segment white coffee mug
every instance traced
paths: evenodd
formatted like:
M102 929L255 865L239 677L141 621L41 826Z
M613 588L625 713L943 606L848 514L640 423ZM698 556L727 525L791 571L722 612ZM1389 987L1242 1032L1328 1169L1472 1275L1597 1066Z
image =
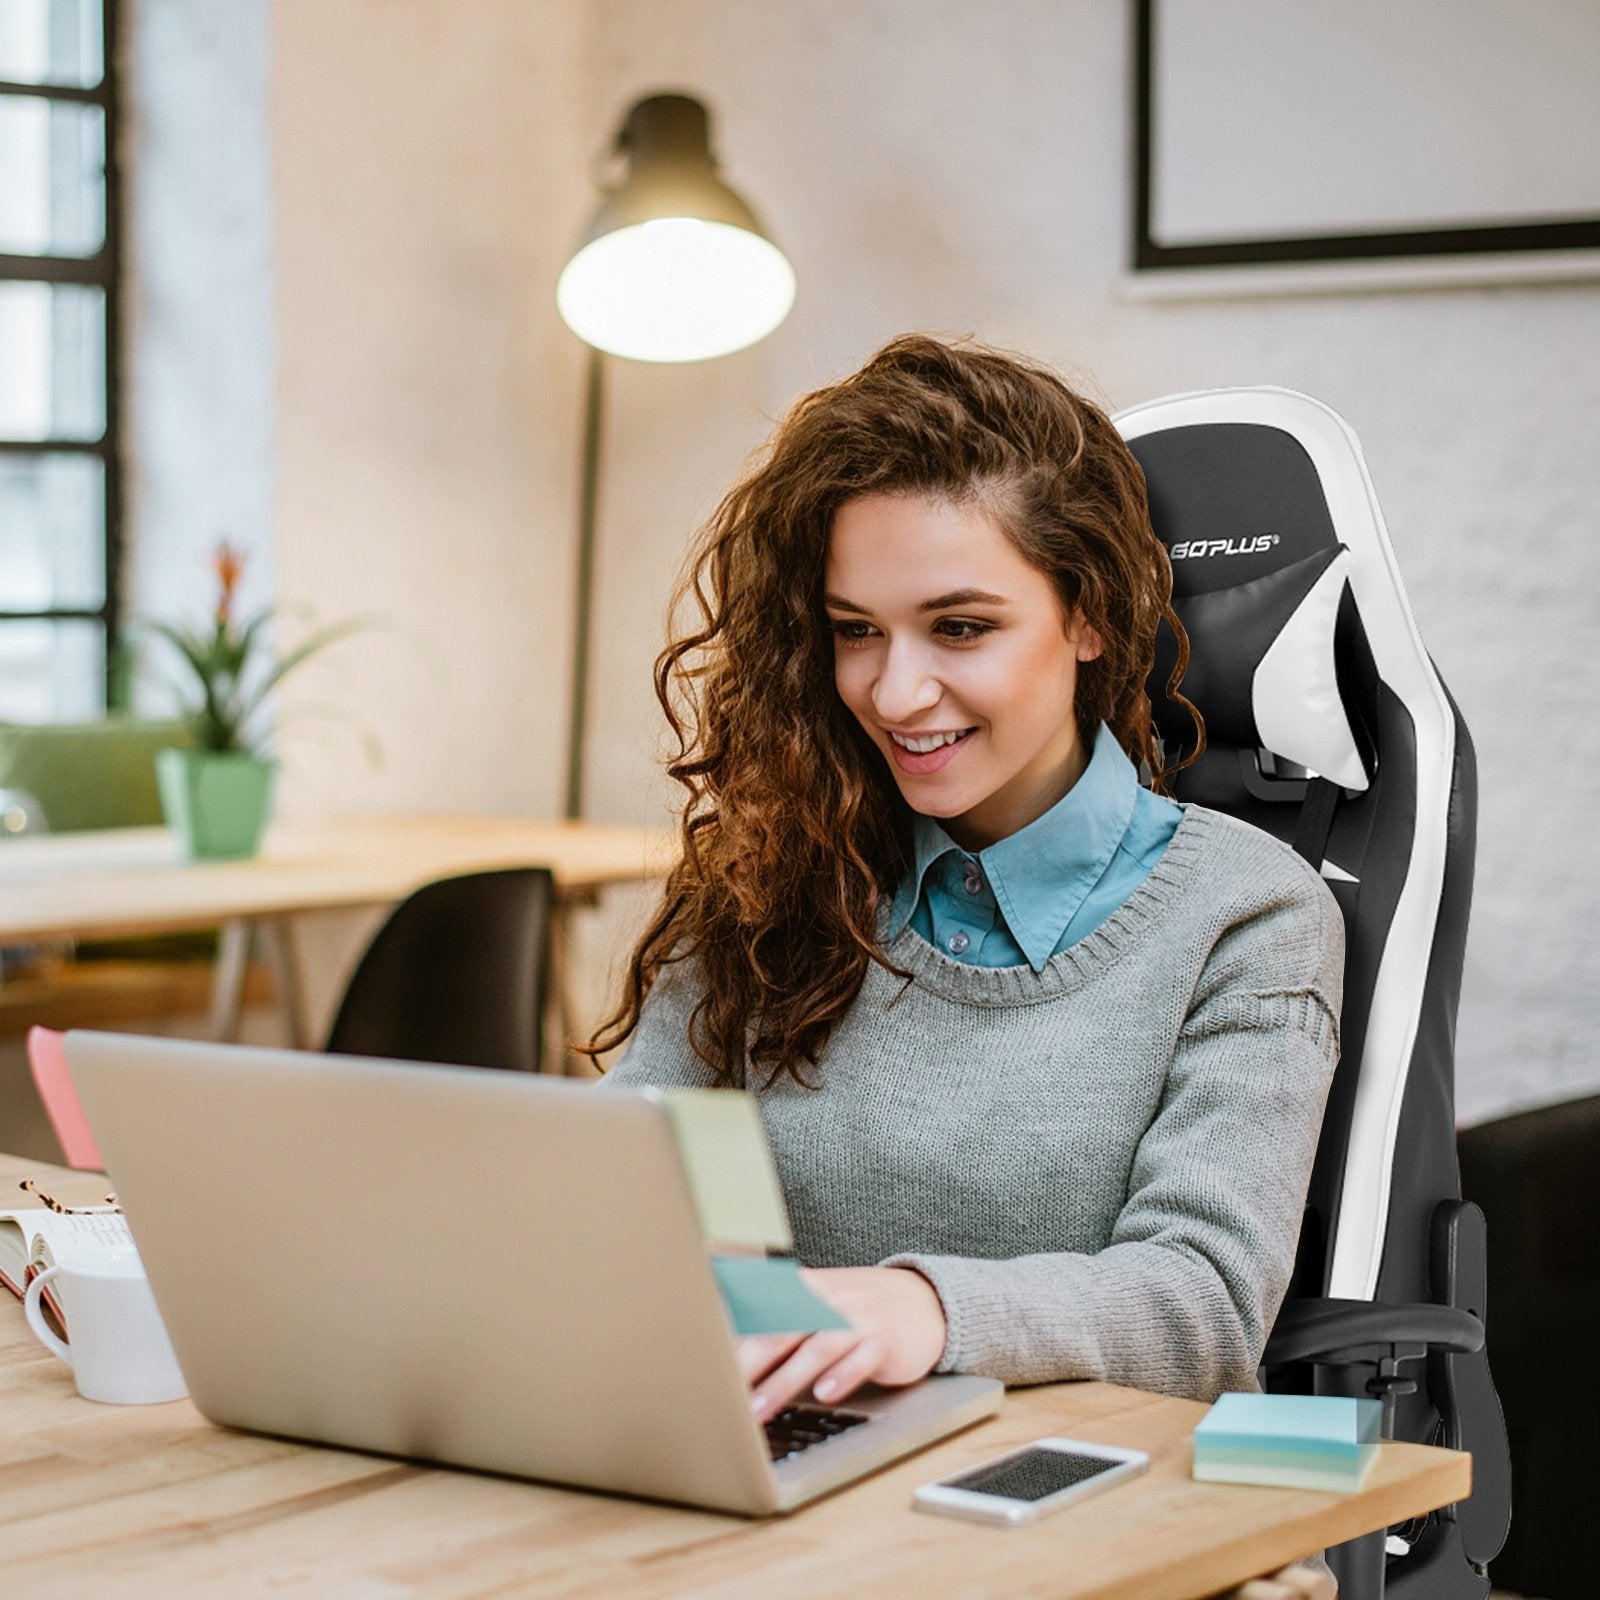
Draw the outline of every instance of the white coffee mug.
M148 1403L180 1399L188 1393L137 1251L127 1246L97 1246L78 1251L38 1275L28 1285L24 1305L27 1321L42 1342L73 1369L78 1392L86 1399L114 1403ZM46 1323L39 1303L44 1286L59 1278L71 1345L62 1341Z

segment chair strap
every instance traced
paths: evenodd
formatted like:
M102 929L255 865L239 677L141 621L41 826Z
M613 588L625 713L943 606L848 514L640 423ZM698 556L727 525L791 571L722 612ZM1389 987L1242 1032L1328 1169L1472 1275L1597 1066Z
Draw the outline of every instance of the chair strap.
M1294 841L1294 849L1320 873L1335 812L1342 793L1339 785L1321 776L1314 776L1309 779L1306 794L1302 804Z

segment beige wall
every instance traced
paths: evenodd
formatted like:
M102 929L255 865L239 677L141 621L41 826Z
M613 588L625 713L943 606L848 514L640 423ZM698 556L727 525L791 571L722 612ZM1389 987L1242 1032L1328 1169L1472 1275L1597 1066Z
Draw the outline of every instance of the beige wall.
M1600 602L1600 454L1587 443L1600 392L1600 337L1600 286L1465 289L1187 304L1130 304L1117 293L1126 226L1128 31L1120 5L1021 0L976 5L919 0L819 0L779 7L700 0L604 0L593 74L607 118L649 85L687 83L717 107L726 157L794 257L801 288L793 319L761 348L731 362L685 374L628 368L618 374L605 574L621 620L603 667L602 760L629 785L610 803L617 812L642 805L639 693L660 573L630 552L672 550L759 428L753 414L847 368L882 339L911 326L970 331L1054 359L1114 407L1193 388L1264 382L1302 389L1338 408L1361 436L1422 632L1474 735L1481 765L1481 845L1460 1039L1461 1106L1469 1115L1600 1086L1600 972L1589 922L1600 897L1600 857L1587 818L1600 773L1600 657L1590 643Z
M581 349L554 317L549 291L586 193L580 9L554 0L471 0L450 6L389 0L282 0L271 8L273 70L269 106L273 165L278 471L275 510L279 592L286 605L310 601L323 617L374 614L379 630L346 646L302 679L296 700L344 705L383 748L383 766L369 770L354 739L292 719L284 730L285 804L293 810L454 808L550 812L557 804Z
M1586 798L1600 774L1599 669L1590 641L1600 570L1591 524L1600 495L1600 455L1587 442L1600 402L1600 285L1461 289L1184 304L1133 304L1118 293L1126 227L1127 13L1107 0L459 0L276 0L269 10L278 593L328 614L381 612L389 630L350 645L305 694L345 705L383 741L387 764L369 771L352 740L289 740L288 804L297 810L435 806L552 811L559 802L582 352L553 312L554 277L593 199L587 172L636 93L682 87L709 100L725 165L795 261L800 295L790 322L758 348L701 367L610 366L589 794L597 817L657 817L667 798L654 770L658 723L647 680L667 589L690 530L788 401L912 326L972 333L1052 359L1113 407L1188 388L1266 382L1304 389L1340 409L1362 437L1421 628L1477 739L1482 771L1482 849L1461 1036L1462 1106L1471 1114L1600 1086L1600 989L1587 923L1600 893L1600 854L1588 840Z

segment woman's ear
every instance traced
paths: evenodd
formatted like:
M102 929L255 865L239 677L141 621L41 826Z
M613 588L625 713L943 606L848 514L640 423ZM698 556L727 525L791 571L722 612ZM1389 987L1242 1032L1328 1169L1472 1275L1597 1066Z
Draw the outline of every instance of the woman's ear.
M1099 658L1104 652L1104 643L1098 632L1085 621L1081 613L1074 613L1068 632L1068 637L1075 647L1076 660L1081 663Z

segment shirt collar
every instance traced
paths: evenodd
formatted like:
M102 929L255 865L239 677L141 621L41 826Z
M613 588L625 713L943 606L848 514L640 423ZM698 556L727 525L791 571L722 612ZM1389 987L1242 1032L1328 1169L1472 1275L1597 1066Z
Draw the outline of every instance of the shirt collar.
M1015 833L977 854L1013 938L1035 971L1043 969L1088 894L1099 881L1126 834L1138 794L1137 772L1108 727L1101 723L1087 768L1067 794L1045 813ZM934 818L915 813L913 829L914 854L911 869L898 885L890 910L888 937L892 939L907 926L918 903L927 871L949 851L964 854Z

